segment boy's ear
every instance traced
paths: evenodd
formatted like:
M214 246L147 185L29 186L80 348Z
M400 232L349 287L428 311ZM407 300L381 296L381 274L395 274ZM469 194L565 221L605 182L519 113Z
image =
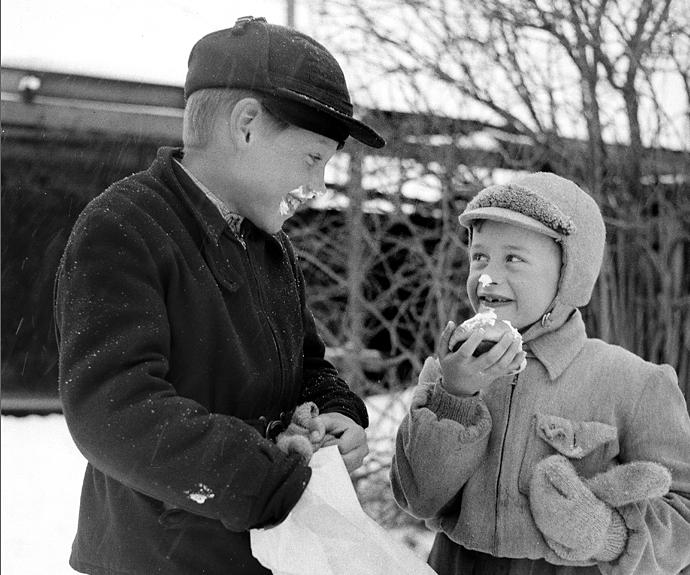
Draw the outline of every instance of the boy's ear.
M254 98L244 98L236 103L230 115L229 126L230 136L237 146L241 147L249 143L252 137L252 133L257 129L257 119L260 115L262 110L260 102Z

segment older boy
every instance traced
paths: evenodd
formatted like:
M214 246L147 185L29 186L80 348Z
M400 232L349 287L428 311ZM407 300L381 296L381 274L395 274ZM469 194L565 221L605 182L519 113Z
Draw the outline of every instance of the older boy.
M354 118L341 67L324 47L299 32L250 17L201 39L191 52L185 86L184 149L161 148L149 169L116 183L88 205L74 227L58 272L55 307L60 353L60 393L69 430L88 463L83 486L78 528L69 564L78 571L95 574L268 574L250 554L249 529L278 524L298 501L310 478L310 470L297 454L286 455L270 440L296 406L310 400L318 406L322 428L336 440L348 469L359 467L366 452L367 410L324 357L324 349L305 299L304 281L290 242L280 228L302 201L324 189L324 166L349 135L378 148L385 142L371 129Z
M587 304L600 269L605 239L604 223L596 203L574 183L552 174L536 173L510 184L485 188L468 204L459 221L470 230L468 295L473 308L492 307L498 320L508 320L519 330L526 349L508 332L487 353L473 355L483 335L479 330L467 337L451 322L440 336L438 359L427 359L410 411L399 428L391 478L397 503L438 532L429 562L440 575L477 574L567 574L572 573L677 574L690 563L690 419L672 367L650 364L622 348L587 337L579 308Z

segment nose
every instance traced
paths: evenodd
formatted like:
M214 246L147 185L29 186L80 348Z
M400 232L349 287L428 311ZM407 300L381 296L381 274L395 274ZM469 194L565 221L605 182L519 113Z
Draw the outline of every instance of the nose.
M492 261L491 261L483 268L482 273L478 279L478 282L483 286L495 286L500 284L503 278L503 271L501 265Z
M488 273L483 273L478 277L478 282L482 287L486 287L490 285L494 285L496 282L495 283Z

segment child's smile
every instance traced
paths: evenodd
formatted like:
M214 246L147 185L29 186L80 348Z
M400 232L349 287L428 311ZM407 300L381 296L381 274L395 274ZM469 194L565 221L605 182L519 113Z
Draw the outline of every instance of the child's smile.
M504 298L499 296L483 295L480 293L478 296L479 301L485 305L489 307L496 307L510 303L514 300L508 298Z
M484 305L494 309L499 319L508 320L518 329L524 328L539 320L551 305L557 292L561 263L560 247L551 237L509 224L487 220L473 227L470 251L470 272L467 283L468 294L475 308Z

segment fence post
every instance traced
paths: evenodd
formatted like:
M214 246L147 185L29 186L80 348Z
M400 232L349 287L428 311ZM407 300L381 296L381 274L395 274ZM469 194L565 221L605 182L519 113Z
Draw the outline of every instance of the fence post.
M349 384L355 392L361 391L365 384L363 374L359 360L363 348L362 337L364 326L364 317L362 288L365 274L364 265L364 244L362 240L365 230L363 211L364 191L362 185L362 166L363 156L358 147L350 152L348 187L349 203L347 213L348 242L347 283L348 288L346 337L344 362L347 371L346 375Z

